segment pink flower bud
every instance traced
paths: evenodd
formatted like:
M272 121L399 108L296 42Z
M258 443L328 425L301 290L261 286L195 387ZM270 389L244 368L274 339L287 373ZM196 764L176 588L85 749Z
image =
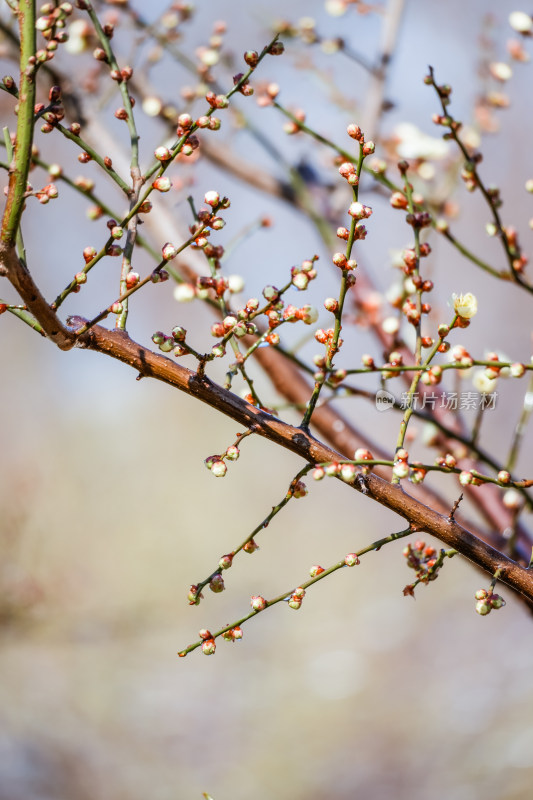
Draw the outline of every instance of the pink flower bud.
M347 132L350 137L356 140L360 141L362 136L361 130L359 126L354 124L350 124L347 128Z
M224 477L227 471L227 467L223 460L218 460L212 463L211 470L212 474L216 477Z
M360 561L356 553L350 553L345 557L344 562L346 566L352 567L360 564Z
M266 300L270 302L276 299L279 295L279 291L276 287L272 286L266 286L263 290L263 295Z
M525 372L525 366L521 363L516 362L516 363L511 364L510 371L511 376L519 378L523 376Z
M349 483L353 483L355 479L356 471L356 467L351 464L343 464L341 467L340 476L343 481Z
M216 644L214 639L206 639L202 644L201 649L205 655L214 655L216 648Z
M394 465L392 472L395 477L401 479L408 477L409 473L409 467L406 462L400 461Z
M299 480L296 484L293 490L293 498L299 499L305 497L308 493L307 487L303 481Z
M505 601L499 594L493 594L488 597L492 609L497 609L501 608L506 605Z
M498 482L505 485L505 484L509 484L511 481L511 477L510 473L506 470L502 470L498 472Z
M341 467L337 462L331 462L325 466L325 472L328 477L335 477L339 475Z
M177 249L172 243L168 242L162 247L162 256L165 261L169 261L173 259L177 254Z
M164 146L160 146L154 151L154 155L156 159L162 162L168 161L171 157L171 153L169 149Z
M127 289L131 289L139 283L140 277L138 273L133 271L129 271L126 276L126 283Z
M307 287L309 282L309 278L307 274L302 272L299 272L294 275L292 279L292 283L297 289L301 290L305 290Z
M167 192L171 189L171 180L166 176L160 176L154 180L153 185L152 183L154 189L162 193Z
M222 592L225 588L223 579L221 573L217 573L210 579L209 587L213 593L218 593Z
M233 554L228 554L221 557L218 564L219 568L219 569L224 570L229 569L232 565L233 558Z
M314 565L310 567L309 573L311 577L315 577L324 572L324 568L319 565Z
M204 202L212 207L217 207L220 203L220 195L215 191L209 191L205 194L204 198Z
M389 201L391 206L396 209L401 209L405 210L408 206L408 201L405 195L401 192L394 192L391 196Z
M261 611L265 609L267 605L266 600L261 596L251 596L251 605L254 611Z
M473 476L471 472L463 470L460 474L459 476L459 480L461 484L461 485L465 486L471 484L473 480Z

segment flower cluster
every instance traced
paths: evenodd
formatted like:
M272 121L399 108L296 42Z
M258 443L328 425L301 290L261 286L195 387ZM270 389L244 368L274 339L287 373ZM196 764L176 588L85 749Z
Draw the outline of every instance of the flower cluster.
M488 615L493 610L501 609L506 604L504 599L499 595L490 590L480 589L475 594L476 604L475 609L478 614L482 616Z
M407 566L415 571L416 577L416 582L405 587L404 592L405 595L413 595L415 586L419 583L427 583L436 579L438 576L439 569L437 565L437 552L435 548L431 546L426 546L425 541L419 540L412 544L408 544L403 550L403 554L406 559Z

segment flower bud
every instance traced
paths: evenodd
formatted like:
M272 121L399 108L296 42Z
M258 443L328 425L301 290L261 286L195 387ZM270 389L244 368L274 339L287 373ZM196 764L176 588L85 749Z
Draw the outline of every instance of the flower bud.
M202 644L201 649L205 655L214 655L216 648L216 644L214 639L206 639Z
M251 596L251 605L254 611L261 611L265 609L267 604L265 599L261 596Z
M310 567L309 573L312 578L317 576L325 571L324 568L319 565L314 565Z
M403 461L400 461L394 465L392 472L395 477L401 479L408 477L409 473L409 467L407 463Z
M219 568L219 569L224 570L228 569L232 566L233 554L228 554L221 557L218 564Z
M152 185L154 189L162 193L167 192L171 189L171 181L169 177L165 176L160 176L155 179Z
M164 146L160 146L155 149L154 154L155 158L160 161L163 162L170 160L172 154L168 148Z
M309 325L315 323L318 319L318 313L317 309L310 305L305 305L302 309L302 320L305 324Z
M213 207L217 207L220 203L220 197L219 193L213 190L214 191L209 191L205 193L204 199L205 203Z
M355 479L356 471L356 467L352 464L342 464L340 472L340 476L343 481L347 483L353 483Z
M501 608L506 605L505 601L500 595L496 594L491 594L488 599L492 609L497 609Z
M521 363L516 362L516 363L511 364L510 371L511 376L519 378L523 376L525 372L525 366Z
M463 470L460 474L459 477L459 482L464 486L471 484L472 484L473 480L473 476L471 472Z
M345 557L344 561L345 565L350 567L361 564L360 563L360 561L356 553L350 553Z
M217 573L210 579L209 587L214 593L218 593L222 592L225 588L223 579L221 573Z
M374 460L374 456L368 449L364 448L358 448L354 454L354 460L358 461L363 460Z
M212 463L211 470L212 474L216 477L224 477L227 471L227 467L223 460L217 460Z

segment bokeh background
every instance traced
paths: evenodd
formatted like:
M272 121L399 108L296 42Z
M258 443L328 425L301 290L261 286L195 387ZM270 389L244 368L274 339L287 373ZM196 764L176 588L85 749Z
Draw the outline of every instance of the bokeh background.
M332 481L314 485L306 499L291 502L259 538L260 552L236 560L223 595L207 594L198 608L187 606L186 592L257 525L283 496L301 462L268 443L248 438L224 481L214 481L202 459L229 446L239 426L163 385L136 378L129 368L89 352L60 353L7 313L1 319L0 597L0 800L189 800L208 792L216 800L354 798L525 800L530 797L533 767L531 614L506 591L507 608L484 619L474 613L474 592L489 581L458 557L447 564L437 582L419 590L415 601L401 594L410 579L398 542L314 587L297 614L280 604L247 626L240 644L220 643L213 659L196 651L183 660L175 656L204 626L215 630L247 613L251 593L273 597L304 580L312 563L327 565L403 525L401 519ZM429 63L454 89L454 114L473 125L473 106L486 80L478 65L487 57L505 61L510 4L489 1L435 3L407 0L385 94L394 104L381 121L383 136L393 137L400 123L409 121L431 136L436 99L422 81ZM145 225L156 246L185 230L188 191L199 201L213 187L232 198L220 243L267 214L274 226L247 239L233 252L226 271L246 278L245 297L258 295L265 283L284 283L289 266L319 252L320 275L309 295L317 306L335 290L335 277L318 234L303 215L202 160L193 168L175 168L176 190L160 203L158 222ZM224 51L262 48L276 19L312 17L322 37L342 36L351 48L373 63L379 50L381 13L360 14L355 5L336 18L322 1L199 3L178 47L190 54L206 43L216 19L228 22ZM265 61L258 78L279 82L284 104L306 109L310 125L349 147L344 127L362 113L368 81L365 71L347 57L288 41L285 57ZM429 269L438 287L431 302L446 319L452 291L476 291L481 309L463 342L476 354L496 348L521 361L531 358L528 295L487 278L436 239ZM506 217L517 226L527 251L531 202L523 186L531 174L531 66L517 63L507 91L511 108L498 113L499 133L483 138L484 175L503 189ZM54 297L78 269L82 247L103 241L106 223L86 220L87 200L65 189L56 206L29 205L24 227L31 268L49 296ZM375 208L360 261L383 293L394 280L393 253L410 243L403 218L366 184L362 199ZM209 316L199 304L177 305L169 283L141 292L132 308L129 332L146 343L153 331L183 324L209 344ZM288 162L311 165L317 182L339 183L329 154L302 137L287 138L276 113L242 97L237 104L281 150ZM184 69L137 41L134 29L122 26L115 41L141 58L143 78L165 99L185 108L179 89L194 80ZM484 446L503 459L523 402L524 382L500 383L498 408L482 428ZM461 189L453 197L459 215L453 228L476 252L502 267L499 248L484 232L487 213L479 199ZM102 108L88 93L89 131L121 167L120 144L125 128L113 118L114 101ZM231 160L234 154L284 180L284 170L243 131L225 124L219 137ZM65 313L94 314L114 297L117 276L110 266L65 305ZM345 401L342 410L392 448L399 420L356 401ZM79 174L75 151L56 138L36 136L43 157ZM139 113L145 166L164 135L161 123ZM372 345L364 330L347 333L347 363L354 364ZM82 53L69 69L73 82L83 86L92 60ZM131 3L149 22L163 11L164 3ZM531 477L531 437L526 437L518 469ZM442 475L431 483L454 499L458 486ZM257 370L258 390L273 404L280 401ZM11 99L1 98L4 124L14 126ZM99 180L97 188L117 208L118 197ZM220 81L241 69L220 63Z

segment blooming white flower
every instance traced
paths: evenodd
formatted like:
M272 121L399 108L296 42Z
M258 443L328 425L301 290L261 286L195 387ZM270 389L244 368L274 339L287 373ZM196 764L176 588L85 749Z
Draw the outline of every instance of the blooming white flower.
M449 143L439 138L428 135L424 133L414 125L410 123L399 123L394 130L394 135L397 141L397 153L402 158L416 158L440 160L446 157L450 148Z
M471 293L467 293L465 294L453 294L453 301L454 309L457 315L464 319L470 319L476 314L478 309L477 298Z
M533 30L533 21L530 15L521 11L515 11L510 13L509 18L509 24L516 32L524 34L530 34Z
M490 73L495 79L499 81L504 82L508 81L512 76L512 69L507 63L503 62L492 62L489 66Z
M326 12L330 15L336 17L341 16L346 13L347 8L347 4L345 0L326 0L325 7Z
M245 284L243 277L237 274L233 274L228 276L228 287L230 292L235 294L243 291Z
M174 298L179 302L189 302L193 300L196 296L195 287L192 285L187 283L176 285L174 292Z
M491 393L495 389L497 378L490 378L486 373L485 369L481 369L475 371L472 377L472 383L475 389L482 394Z
M504 505L508 508L512 510L518 510L523 504L523 498L519 492L515 488L510 488L504 493L503 500Z
M385 333L392 335L396 334L400 328L400 322L396 317L390 316L385 318L382 322L382 328Z
M154 96L147 96L142 102L142 109L145 114L150 117L154 117L158 116L161 111L163 107L162 101L158 98Z

